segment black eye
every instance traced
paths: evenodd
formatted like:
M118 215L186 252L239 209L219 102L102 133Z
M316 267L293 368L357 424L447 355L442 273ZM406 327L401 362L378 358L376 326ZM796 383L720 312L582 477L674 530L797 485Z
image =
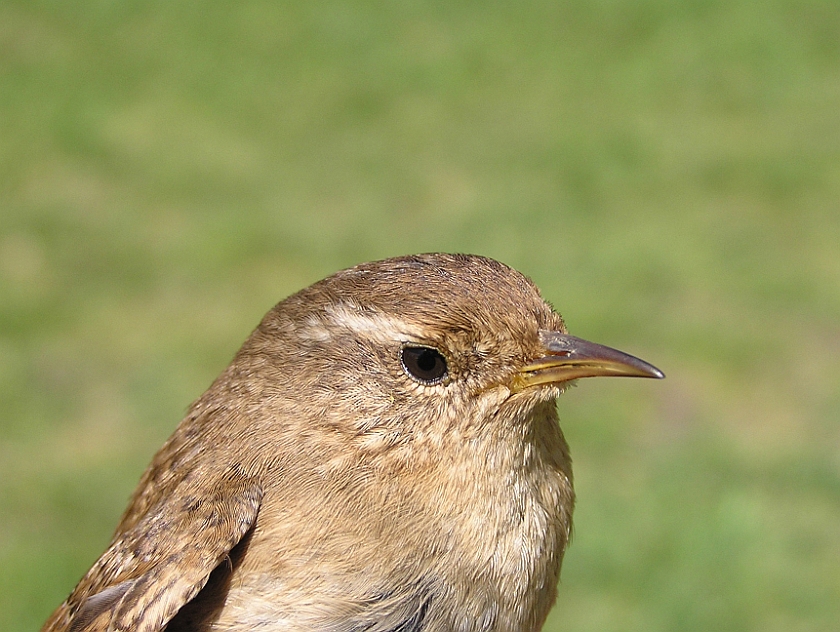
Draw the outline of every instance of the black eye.
M447 366L445 358L435 348L416 346L407 346L402 349L402 364L407 373L412 377L425 384L434 384L439 382L447 375Z

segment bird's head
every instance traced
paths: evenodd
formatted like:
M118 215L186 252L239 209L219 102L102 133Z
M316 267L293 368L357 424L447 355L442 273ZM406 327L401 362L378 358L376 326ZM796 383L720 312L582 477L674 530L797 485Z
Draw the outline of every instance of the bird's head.
M246 364L245 376L261 375L265 398L279 405L294 405L298 416L340 433L349 433L373 445L401 444L423 433L481 433L502 418L514 424L526 419L530 410L557 397L572 379L601 375L663 377L658 369L627 354L568 335L563 321L528 278L501 263L479 256L431 254L403 257L359 265L326 278L283 301L269 313L242 351L236 364Z

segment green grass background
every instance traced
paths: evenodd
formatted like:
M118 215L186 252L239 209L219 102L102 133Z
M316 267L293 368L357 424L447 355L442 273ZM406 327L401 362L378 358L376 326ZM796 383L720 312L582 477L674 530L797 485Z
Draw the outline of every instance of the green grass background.
M35 630L103 550L129 494L150 457L272 304L297 289L356 262L418 251L474 252L498 258L532 276L567 319L572 333L625 349L657 364L669 375L666 381L585 380L558 402L575 461L579 505L557 605L547 631L838 630L840 614L840 5L833 0L796 2L611 0L573 2L141 2L1 0L0 19L0 630Z

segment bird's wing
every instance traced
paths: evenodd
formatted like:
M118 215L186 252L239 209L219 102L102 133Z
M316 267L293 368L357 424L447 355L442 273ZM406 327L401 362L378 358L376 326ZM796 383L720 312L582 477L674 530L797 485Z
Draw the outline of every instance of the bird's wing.
M57 609L40 632L158 632L164 629L169 620L202 589L214 568L220 564L254 524L262 498L262 489L257 480L230 471L203 495L171 494L158 502L127 530L117 534L111 545L94 565L67 600Z

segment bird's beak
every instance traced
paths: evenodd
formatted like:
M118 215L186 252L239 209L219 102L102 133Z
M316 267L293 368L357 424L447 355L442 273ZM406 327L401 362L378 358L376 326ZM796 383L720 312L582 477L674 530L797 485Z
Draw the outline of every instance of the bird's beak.
M544 355L521 367L514 379L514 390L522 390L529 387L546 384L556 384L584 377L609 376L664 378L664 373L652 365L638 358L612 348L587 341L570 335L555 331L540 331L540 338Z

